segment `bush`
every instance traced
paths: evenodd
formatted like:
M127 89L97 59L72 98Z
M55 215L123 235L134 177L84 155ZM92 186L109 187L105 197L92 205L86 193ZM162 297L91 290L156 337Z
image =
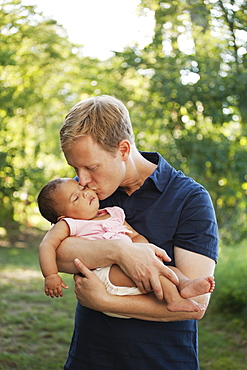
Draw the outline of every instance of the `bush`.
M212 299L212 308L218 312L231 313L243 315L247 315L247 298L246 291L247 271L246 267L247 255L247 250L246 248L247 240L244 240L239 246L221 247L218 266L217 264L215 275L216 279L216 287Z

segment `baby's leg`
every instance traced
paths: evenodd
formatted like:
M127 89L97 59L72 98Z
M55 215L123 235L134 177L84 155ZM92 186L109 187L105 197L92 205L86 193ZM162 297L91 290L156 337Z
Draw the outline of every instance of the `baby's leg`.
M214 278L213 276L206 277L194 279L188 279L178 268L169 266L177 275L179 279L178 290L179 288L180 294L183 298L190 298L194 297L208 293L212 293L214 289L215 285Z
M128 277L118 265L114 264L110 267L109 278L112 284L116 286L132 287L136 287L136 285L132 280L132 279Z
M198 303L190 299L186 299L181 297L176 286L168 279L163 276L160 276L161 283L167 307L168 310L173 311L196 312L205 310L205 306ZM109 274L109 278L112 284L116 286L135 287L136 285L122 270L118 265L115 264L111 266Z
M165 302L166 300L166 305L168 310L174 312L197 312L202 311L205 309L205 305L199 304L196 302L190 299L183 298L179 293L177 288L170 280L163 276L160 276L160 280L164 294Z

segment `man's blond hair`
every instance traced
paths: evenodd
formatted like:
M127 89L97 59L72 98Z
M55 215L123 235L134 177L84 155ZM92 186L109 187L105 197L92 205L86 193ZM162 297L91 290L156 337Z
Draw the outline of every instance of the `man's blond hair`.
M62 150L70 149L74 141L80 137L90 134L94 141L98 144L105 150L109 152L114 153L122 140L129 140L132 145L134 142L134 136L128 110L121 101L111 96L105 95L95 97L91 97L76 104L70 111L66 117L60 131L60 138Z

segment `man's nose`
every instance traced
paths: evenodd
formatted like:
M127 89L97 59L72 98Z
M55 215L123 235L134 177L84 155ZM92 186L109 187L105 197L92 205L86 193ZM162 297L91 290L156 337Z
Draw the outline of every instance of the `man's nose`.
M82 169L77 172L78 178L79 176L79 181L80 185L85 186L87 186L92 180L90 174L89 175L88 171Z

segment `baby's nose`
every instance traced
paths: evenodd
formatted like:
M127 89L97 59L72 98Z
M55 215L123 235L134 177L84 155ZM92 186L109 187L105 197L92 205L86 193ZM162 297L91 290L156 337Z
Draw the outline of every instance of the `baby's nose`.
M85 188L82 192L82 194L83 198L87 198L88 194L88 190L86 189Z

